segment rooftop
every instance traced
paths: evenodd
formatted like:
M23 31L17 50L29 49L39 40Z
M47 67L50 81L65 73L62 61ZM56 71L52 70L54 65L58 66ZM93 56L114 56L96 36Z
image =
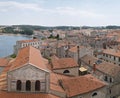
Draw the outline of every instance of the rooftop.
M16 42L24 43L35 42L40 41L37 39L33 39L29 40L22 40Z
M3 67L7 65L9 61L8 60L4 58L0 58L0 67Z
M18 53L18 54L16 58L12 63L12 65L10 69L11 70L21 67L27 64L32 64L32 65L37 67L43 70L44 70L48 71L47 66L46 68L45 63L43 57L41 55L40 50L37 49L31 46L26 47L21 49L20 50Z
M115 56L120 57L120 50L118 49L105 49L103 52L103 53Z
M96 90L96 89L104 87L106 85L104 83L94 77L90 75L85 75L87 76L82 76L70 78L63 79L62 82L63 85L66 92L68 96L69 97L70 97L86 93L92 91Z
M11 93L13 92L9 93L4 91L0 91L0 97L3 98L60 98L51 94L35 93Z
M120 67L117 65L107 62L100 60L102 62L100 64L96 64L96 69L102 72L104 72L104 73L114 77L118 75L119 73L120 75ZM93 56L87 55L84 56L80 59L85 62L87 64L88 64L92 67L94 63L96 63L99 59ZM90 61L90 65L89 63ZM84 64L83 66L85 66Z
M72 58L58 58L55 56L54 55L51 59L52 64L52 68L55 69L61 69L65 68L78 67L78 65L76 61Z

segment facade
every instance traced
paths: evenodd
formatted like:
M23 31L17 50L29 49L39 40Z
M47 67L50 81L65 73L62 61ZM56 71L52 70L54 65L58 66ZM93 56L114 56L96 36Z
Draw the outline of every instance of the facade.
M79 50L78 51L78 46L77 46L70 48L68 51L68 57L74 58L74 60L78 62L78 55L79 57L80 58L87 54L92 55L93 55L93 49L91 47L79 46ZM79 51L79 55L78 53Z
M106 82L108 86L107 88L108 92L107 90L108 94L108 98L118 98L116 97L120 96L120 78L119 80L120 74L120 67L111 63L106 62L92 56L87 55L81 58L81 65L88 69L89 73L93 74L95 77L105 82L105 84Z
M62 74L67 75L75 76L79 76L79 66L76 61L72 58L57 58L56 56L52 56L54 57L51 57L51 64L53 72Z
M103 51L102 58L104 60L107 62L108 62L119 65L120 67L120 50L118 49L107 49Z
M79 76L77 71L79 67L75 60L71 58L60 58L62 59L56 58L57 59L58 59L59 64L58 64L55 62L47 63L47 62L41 55L40 51L37 49L31 46L30 46L28 47L27 47L20 49L16 58L8 63L0 75L0 96L3 98L10 98L10 97L14 98L18 98L18 96L21 98L27 98L25 97L34 98L78 98L82 97L89 98L107 98L106 88L106 84L102 82L96 78L91 75ZM57 71L62 69L71 71L70 74L67 72L64 73L58 72ZM54 65L52 67L51 63L52 64ZM69 70L72 69L73 69L73 71ZM76 73L78 74L73 74Z
M28 46L32 46L38 49L39 49L42 43L40 40L36 39L31 39L33 40L23 40L17 41L15 46L14 47L14 53L17 54L19 50L20 49Z
M30 47L25 47L27 48L22 48L18 54L17 58L12 62L10 69L7 74L7 82L8 88L6 89L10 92L41 92L48 93L49 89L49 87L50 81L49 83L50 74L47 68L46 68L40 53L39 50L34 49L36 48ZM36 58L34 61L33 58ZM22 55L22 59L21 57Z

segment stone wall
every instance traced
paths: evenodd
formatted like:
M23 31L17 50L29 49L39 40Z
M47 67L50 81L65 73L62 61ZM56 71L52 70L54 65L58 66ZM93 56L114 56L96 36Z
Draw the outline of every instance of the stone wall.
M79 67L72 67L74 68L69 68L59 69L53 70L53 72L63 74L68 75L79 76ZM64 72L66 71L69 71L69 73Z
M29 64L27 65L26 65L23 67L16 69L12 71L8 72L8 91L18 91L16 90L17 82L19 79L22 83L22 88L21 92L26 92L26 81L28 81L28 79L31 83L31 91L29 92L35 92L35 83L37 80L40 81L40 91L38 92L48 92L49 90L49 79L50 81L49 73L39 69Z
M107 94L106 87L102 87L104 88L101 88L97 90L91 92L85 93L84 94L72 97L70 98L108 98ZM93 96L94 93L95 96ZM96 94L97 94L97 95L96 96Z

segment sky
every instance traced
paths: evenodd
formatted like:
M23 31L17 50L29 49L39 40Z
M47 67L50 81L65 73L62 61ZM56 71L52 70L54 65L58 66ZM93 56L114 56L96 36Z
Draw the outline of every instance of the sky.
M0 25L32 25L51 26L97 26L116 25L120 25L120 20L119 22L120 16L120 0L0 0Z

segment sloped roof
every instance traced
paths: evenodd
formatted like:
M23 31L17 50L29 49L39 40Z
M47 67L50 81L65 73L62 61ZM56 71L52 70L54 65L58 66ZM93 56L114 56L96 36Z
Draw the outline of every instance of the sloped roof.
M29 40L21 40L16 42L19 42L24 43L35 42L40 41L37 39L33 39Z
M120 50L119 49L115 50L117 49L105 49L103 52L103 53L115 56L120 57Z
M0 91L0 97L3 98L60 98L56 96L51 94L35 93L13 93L11 92L9 93L5 91Z
M60 92L65 93L65 92L61 86L59 84L59 80L60 78L58 74L52 73L50 75L50 89L56 91ZM65 76L62 77L61 75L61 78L67 78L68 76L65 77Z
M4 58L0 58L0 67L3 67L7 65L9 61L8 60Z
M62 83L65 90L67 94L67 97L70 97L86 93L93 91L97 89L99 89L105 86L105 84L99 80L94 77L90 75L91 76L81 76L77 77L69 78L62 79Z
M71 52L75 52L75 54L78 50L77 46L73 47L68 50ZM79 46L80 49L85 47L83 46Z
M55 69L61 69L66 68L77 67L78 65L76 61L72 58L59 58L55 56L53 56L52 58L51 56L52 68Z
M16 58L12 63L12 65L10 69L10 70L14 70L15 69L23 66L27 64L31 64L43 70L48 71L48 70L44 62L44 59L43 59L39 50L31 46L30 46L20 49Z
M120 73L120 67L117 65L107 62L100 60L103 62L99 64L96 64L96 69L97 69L102 72L109 75L114 77L115 76L119 75ZM99 59L93 56L87 55L84 56L80 59L85 62L87 64L89 64L89 60L90 62L90 66L92 67L94 63Z

